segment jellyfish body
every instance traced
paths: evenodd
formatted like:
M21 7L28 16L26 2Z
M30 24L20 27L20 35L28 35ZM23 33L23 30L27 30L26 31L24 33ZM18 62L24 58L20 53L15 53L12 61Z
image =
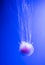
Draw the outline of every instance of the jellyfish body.
M22 0L22 4L20 6L20 4L17 6L18 10L18 17L19 29L20 41L19 50L22 54L27 55L29 56L33 54L34 50L34 48L32 44L31 38L32 36L32 14L31 10L32 12L30 4L27 4L26 0Z
M34 50L34 48L32 44L24 41L22 41L20 45L19 50L23 55L31 56L33 54Z

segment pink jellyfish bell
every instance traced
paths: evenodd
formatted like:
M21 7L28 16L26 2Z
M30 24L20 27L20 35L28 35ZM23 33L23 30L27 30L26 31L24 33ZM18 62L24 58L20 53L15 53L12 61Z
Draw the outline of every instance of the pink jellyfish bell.
M22 41L20 45L19 50L22 54L29 56L33 54L34 50L34 48L32 44L24 41Z

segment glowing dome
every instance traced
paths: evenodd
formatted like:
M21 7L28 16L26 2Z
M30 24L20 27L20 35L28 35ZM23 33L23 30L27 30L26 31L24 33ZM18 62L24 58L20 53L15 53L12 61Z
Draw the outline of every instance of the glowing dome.
M34 48L32 44L24 41L22 41L19 48L20 52L25 55L29 56L33 54L34 50Z

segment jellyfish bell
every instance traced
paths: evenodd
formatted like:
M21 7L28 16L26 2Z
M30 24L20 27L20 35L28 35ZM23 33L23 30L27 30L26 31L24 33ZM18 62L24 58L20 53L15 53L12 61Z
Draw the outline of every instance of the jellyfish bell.
M25 55L30 56L33 54L34 50L34 48L32 44L24 41L22 41L20 45L19 50L21 53L21 54Z

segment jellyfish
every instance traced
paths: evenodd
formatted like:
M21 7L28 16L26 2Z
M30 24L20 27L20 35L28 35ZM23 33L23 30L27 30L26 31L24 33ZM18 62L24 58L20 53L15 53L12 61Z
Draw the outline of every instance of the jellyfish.
M34 47L32 43L34 43L30 40L32 40L32 15L30 3L28 3L24 0L22 0L22 1L21 5L19 5L17 6L18 12L18 18L19 30L20 41L19 46L19 50L21 53L22 54L29 56L31 56L32 55L34 51Z
M32 44L24 41L21 41L20 47L19 48L20 52L24 55L31 56L33 54L34 50L34 48Z

